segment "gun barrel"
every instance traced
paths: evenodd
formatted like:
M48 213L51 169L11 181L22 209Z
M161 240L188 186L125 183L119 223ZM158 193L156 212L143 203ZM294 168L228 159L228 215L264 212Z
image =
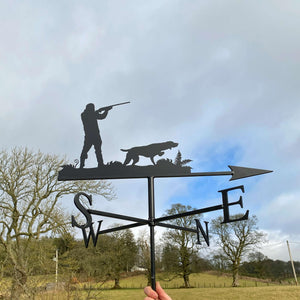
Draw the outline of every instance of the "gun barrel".
M129 101L125 102L124 102L112 105L110 106L112 107L120 105L128 104L131 102Z
M115 106L126 104L130 103L130 101L126 101L128 102L124 102L115 104L112 105L99 108L96 112L99 112L110 109Z

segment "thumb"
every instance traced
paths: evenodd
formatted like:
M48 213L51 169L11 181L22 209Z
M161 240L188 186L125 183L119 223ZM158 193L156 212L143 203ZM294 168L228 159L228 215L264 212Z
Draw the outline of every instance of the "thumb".
M144 298L147 299L158 299L158 295L150 286L146 286L148 287L145 287L144 292L148 297Z

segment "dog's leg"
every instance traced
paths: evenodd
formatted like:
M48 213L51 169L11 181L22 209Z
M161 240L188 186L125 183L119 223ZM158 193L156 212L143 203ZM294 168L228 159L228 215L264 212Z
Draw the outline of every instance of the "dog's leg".
M125 160L123 164L124 165L126 166L131 160L132 159L129 154L128 152L126 155L126 156Z
M132 165L135 165L139 160L139 156L137 155L133 155L135 156L132 156L133 161Z
M154 160L154 156L150 157L151 162L152 160L153 165L156 165Z

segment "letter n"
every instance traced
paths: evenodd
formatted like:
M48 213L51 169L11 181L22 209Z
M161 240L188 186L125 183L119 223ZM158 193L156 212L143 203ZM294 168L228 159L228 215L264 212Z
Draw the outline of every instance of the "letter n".
M207 245L208 247L209 245L209 240L208 227L208 223L210 222L204 221L204 222L206 226L206 233L204 230L201 224L199 219L195 219L196 224L197 228L197 234L198 244L202 245L201 244L200 239L200 231Z
M91 236L94 246L98 245L97 244L98 236L100 231L102 220L100 221L98 221L98 228L96 234L95 233L93 227L93 223L89 226L90 228L88 236L87 237L86 228L82 228L83 236L85 244L85 247L88 248L89 243Z

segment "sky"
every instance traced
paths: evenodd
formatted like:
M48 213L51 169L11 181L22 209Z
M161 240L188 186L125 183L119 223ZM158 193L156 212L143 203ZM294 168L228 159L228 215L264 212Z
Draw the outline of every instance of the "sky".
M286 241L290 243L293 259L300 261L300 231L299 227L300 205L300 99L300 2L295 0L277 1L255 1L215 0L183 1L176 0L128 1L25 1L0 1L0 99L1 103L0 122L2 150L18 146L66 157L69 164L79 158L83 144L83 131L80 116L87 103L93 102L97 108L130 100L130 104L113 108L105 120L98 121L103 143L102 149L104 161L124 161L125 155L120 149L171 140L178 143L178 147L167 151L163 157L174 159L179 149L184 159L191 159L192 172L217 171L229 171L228 165L274 170L274 173L233 181L226 177L155 179L156 217L162 216L175 202L198 208L221 204L220 190L241 185L246 188L243 194L244 208L232 208L232 213L243 213L248 209L250 215L257 215L259 229L265 232L268 240L259 250L272 259L289 260ZM147 179L112 180L117 196L111 203L94 195L94 208L147 219ZM74 205L72 197L60 200L72 212ZM87 166L95 166L94 151L90 150ZM223 212L204 214L203 219L209 221ZM149 160L140 159L139 165L150 164ZM104 219L103 227L109 226L112 221ZM230 201L237 201L234 193ZM205 255L209 255L210 249L205 249Z

